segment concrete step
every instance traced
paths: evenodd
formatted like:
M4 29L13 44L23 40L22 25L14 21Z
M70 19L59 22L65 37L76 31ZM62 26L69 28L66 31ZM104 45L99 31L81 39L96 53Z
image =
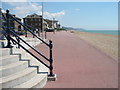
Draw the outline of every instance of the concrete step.
M33 46L35 46L41 43L41 41L40 41L36 38L26 37L28 38L24 37L20 37L30 45ZM20 41L21 44L28 49L30 48L22 41Z
M0 40L0 48L2 48L6 46L7 44L7 40Z
M28 68L28 62L26 61L18 61L16 62L8 65L2 66L0 66L0 71L1 75L0 73L0 78L4 76L4 77L12 74L23 70L27 68Z
M39 74L37 75L28 81L19 85L14 87L15 88L43 88L47 82L47 74Z
M13 54L21 54L21 60L25 60L23 59L27 60L26 59L30 61L29 65L30 63L30 66L39 66L40 69L44 71L44 69L45 69L46 72L46 67L32 56L30 54L25 51L21 49L17 49L13 48L13 50L12 48ZM44 68L44 67L45 67L45 68Z
M17 55L6 55L8 56L4 56L0 57L0 66L3 66L14 63L18 61L19 61L19 56Z
M29 80L34 77L37 73L37 72L36 68L29 68L25 69L21 71L20 71L17 73L12 74L8 76L0 78L1 84L0 82L0 86L2 83L2 88L12 88L25 82Z
M10 55L10 49L8 48L0 48L0 57L8 55Z
M44 87L44 86L47 82L47 75L48 69L42 64L21 48L20 49L16 48L16 45L12 45L15 46L11 49L6 50L4 49L5 50L0 49L0 50L4 52L0 54L1 55L0 58L0 74L1 72L0 79L0 88L40 88ZM21 37L32 46L35 46L41 43L38 39L33 38L29 38ZM22 42L20 42L22 45L28 49L30 48ZM37 67L35 66L39 66L39 72L41 72L41 73L38 74L37 73ZM18 61L21 60L25 60L23 59L31 61L29 63L29 64L28 63L28 61ZM27 66L30 64L30 66L31 66L33 67L29 67ZM43 72L45 72L47 73L42 73ZM19 57L20 55L21 57L21 58ZM13 55L10 55L11 54Z
M3 48L4 47L4 43L1 39L0 41L0 48Z

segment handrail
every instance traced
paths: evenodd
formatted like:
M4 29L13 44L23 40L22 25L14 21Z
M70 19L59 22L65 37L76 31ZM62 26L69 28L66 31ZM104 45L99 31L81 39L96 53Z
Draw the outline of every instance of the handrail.
M42 56L42 57L48 61L50 60L42 54L30 45L21 38L12 30L9 31L13 33L11 34L14 34L17 38L18 36L18 40L19 39L22 41L31 48L36 52Z
M2 18L3 16L4 20L7 20L3 13L2 14Z
M22 23L9 14L11 18L17 22L25 28L28 30L26 31L28 31L37 38L49 47L49 44L47 43L35 34L26 26Z
M11 40L16 43L26 51L30 54L35 58L38 60L47 67L50 68L50 67L41 60L36 56L33 54L23 46L15 40L14 39L10 37Z
M22 23L15 18L9 14L9 10L6 10L7 14L6 12L6 19L7 25L6 36L8 43L7 41L7 46L5 47L10 48L12 48L11 43L10 41L15 42L17 45L18 43L18 46L22 47L22 48L35 58L43 64L48 68L49 68L50 72L48 76L53 77L54 76L53 71L53 66L52 51L52 46L53 48L52 42L53 41L49 40L49 44L47 43L35 34L27 27ZM36 37L46 45L49 47L50 54L50 58L49 59L34 48L21 38L18 36L14 30L11 30L10 26L9 22L10 24L10 19L11 19L17 22L25 28ZM20 44L20 40L28 46L37 53L41 56L48 61L49 61L50 65L49 66L36 56L36 55L32 53L28 50L22 45ZM17 41L12 38L10 34L11 33L16 37Z

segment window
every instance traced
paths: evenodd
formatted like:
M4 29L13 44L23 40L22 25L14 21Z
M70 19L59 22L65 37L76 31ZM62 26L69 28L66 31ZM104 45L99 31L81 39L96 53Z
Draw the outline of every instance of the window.
M25 22L27 22L27 19L25 19Z

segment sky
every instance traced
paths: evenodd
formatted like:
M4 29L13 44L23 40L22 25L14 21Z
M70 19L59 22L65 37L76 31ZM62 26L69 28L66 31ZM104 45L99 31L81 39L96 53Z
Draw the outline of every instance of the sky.
M88 30L117 30L118 28L118 2L45 2L43 3L44 7L43 9L44 11L44 18L52 19L54 18L59 21L62 26L72 27L77 28L82 28ZM41 15L42 7L42 3L40 2L2 2L2 6L1 6L3 10L2 9L3 13L6 9L9 9L10 11L10 13L14 14L19 17L22 18L30 14L36 13L40 15Z

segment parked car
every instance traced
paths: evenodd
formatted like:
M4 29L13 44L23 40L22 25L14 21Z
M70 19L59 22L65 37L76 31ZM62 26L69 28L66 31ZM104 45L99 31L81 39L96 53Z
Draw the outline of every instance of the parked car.
M16 34L20 35L24 35L25 33L21 31L16 31L15 30Z
M50 29L46 29L46 32L54 32L54 29L52 28L48 28Z

